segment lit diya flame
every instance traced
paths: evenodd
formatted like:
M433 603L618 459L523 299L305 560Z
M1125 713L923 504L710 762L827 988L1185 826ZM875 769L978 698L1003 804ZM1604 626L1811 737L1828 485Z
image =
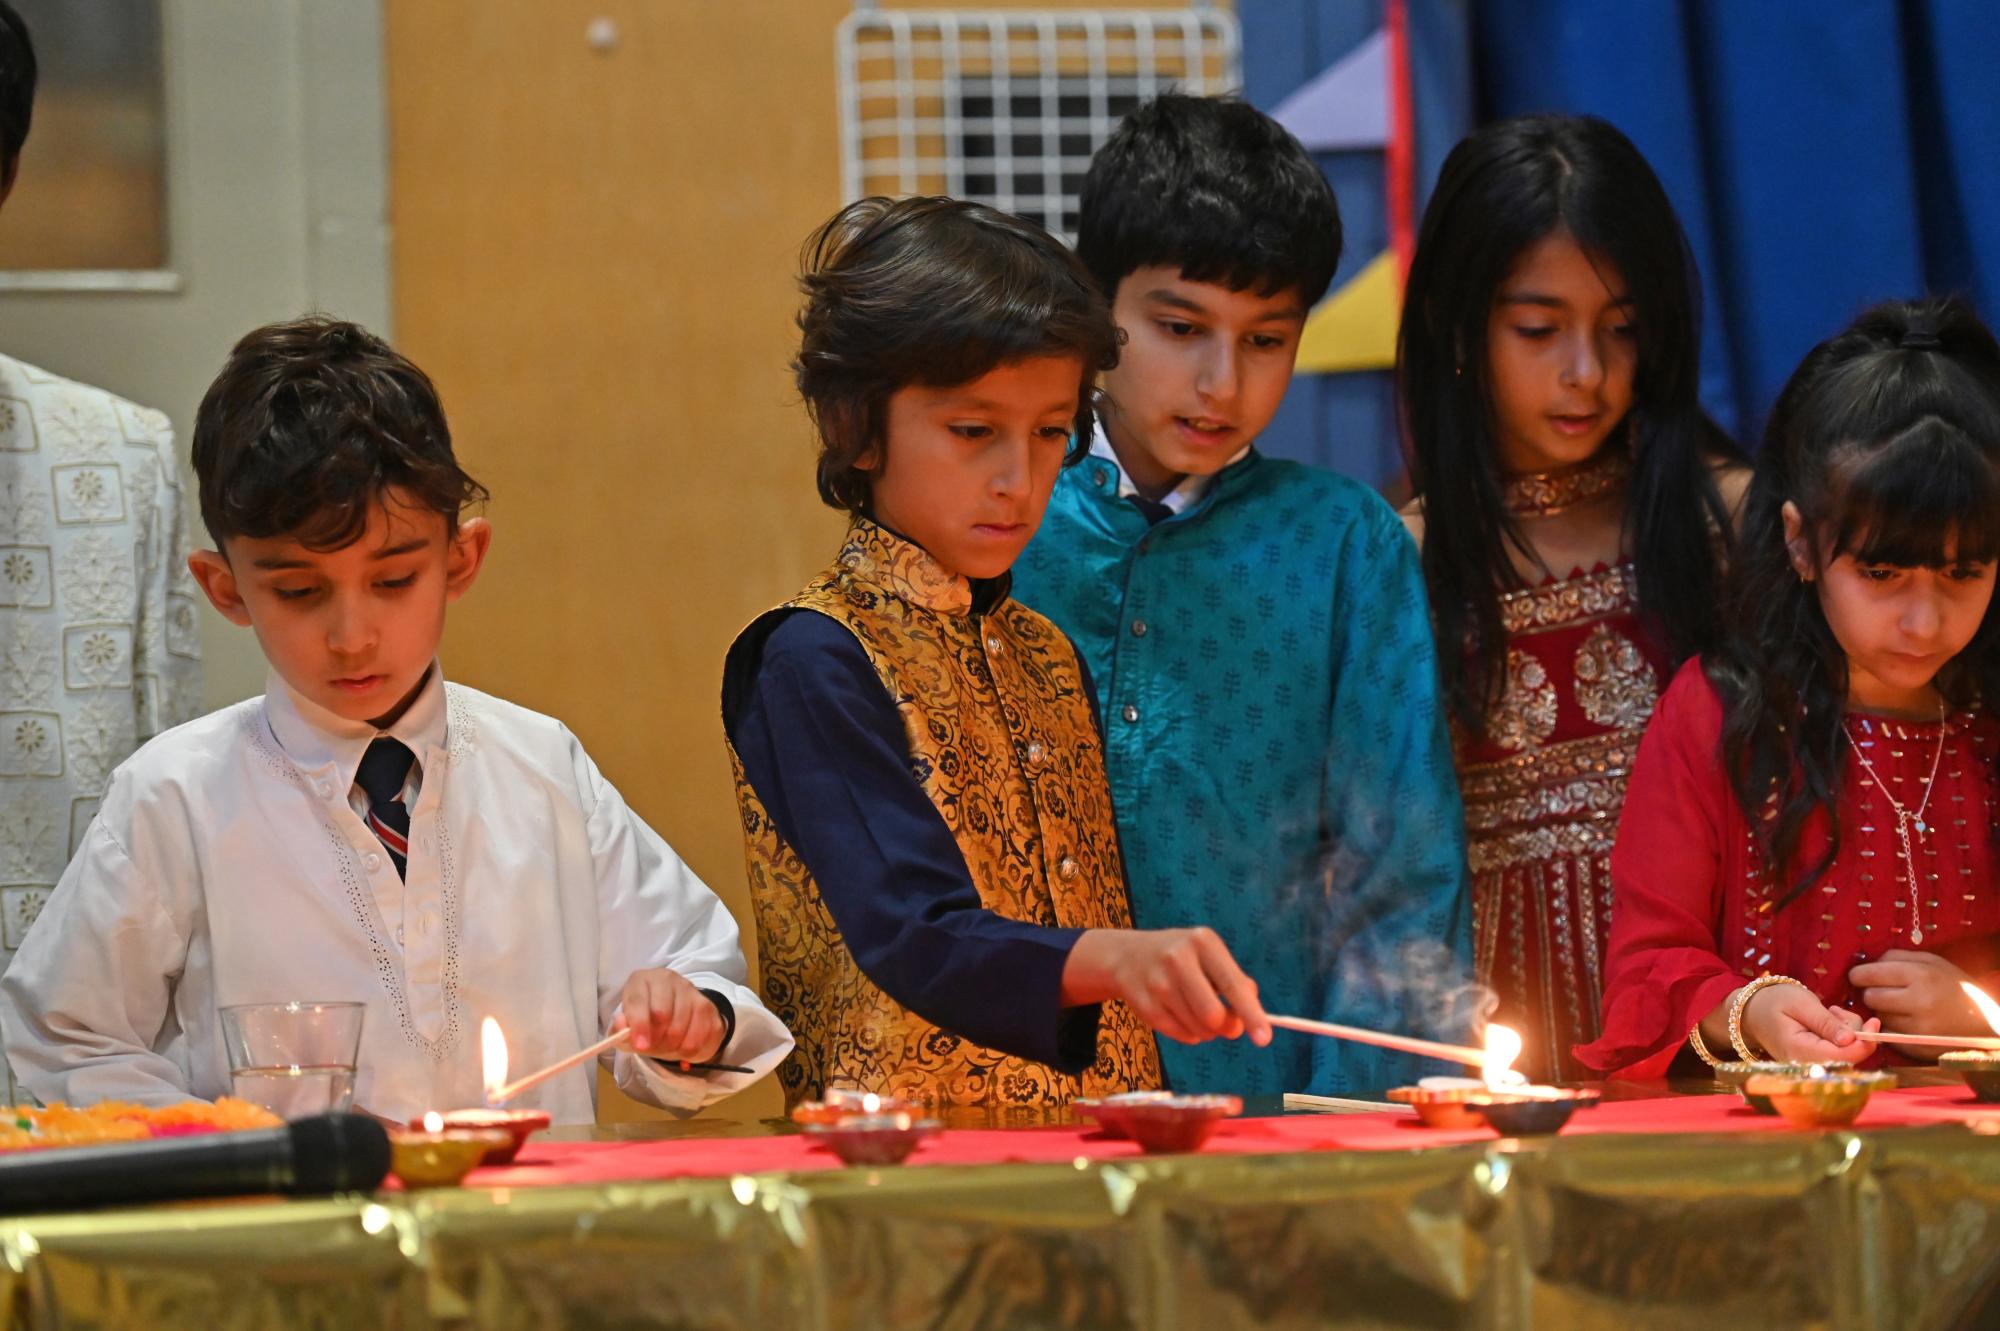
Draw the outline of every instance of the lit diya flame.
M1961 986L1965 993L1996 1034L2000 1036L2000 1004L1969 982L1961 982Z
M872 1115L878 1113L881 1107L881 1100L878 1094L868 1093L862 1097L861 1107L864 1114Z
M497 1021L491 1015L482 1020L481 1035L483 1082L489 1102L507 1083L509 1068L509 1053L506 1040Z
M1513 1071L1512 1064L1523 1050L1523 1042L1519 1034L1510 1027L1492 1022L1487 1028L1485 1038L1485 1054L1482 1066L1482 1076L1488 1090L1511 1089L1526 1081L1522 1075Z
M437 1111L428 1111L422 1117L423 1130L428 1133L437 1133L443 1130L443 1118Z
M1485 1039L1485 1055L1482 1067L1482 1076L1488 1092L1503 1092L1509 1096L1542 1099L1561 1099L1566 1093L1555 1087L1531 1085L1525 1075L1513 1069L1511 1065L1524 1049L1523 1040L1515 1030L1502 1024L1490 1023L1487 1028Z

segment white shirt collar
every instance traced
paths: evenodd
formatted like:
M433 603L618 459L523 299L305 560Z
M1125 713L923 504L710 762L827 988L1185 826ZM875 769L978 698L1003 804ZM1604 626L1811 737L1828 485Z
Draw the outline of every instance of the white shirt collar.
M1188 474L1159 501L1172 513L1178 515L1194 505L1203 497L1215 478L1215 474L1205 475ZM1109 442L1101 417L1095 425L1090 453L1094 457L1109 461L1115 469L1118 480L1117 496L1127 500L1140 492L1129 476ZM1251 446L1247 445L1225 464L1225 468L1236 463L1248 454Z
M296 692L273 671L268 674L263 713L280 748L303 770L317 773L332 765L340 778L335 788L343 792L353 783L355 771L370 742L381 735L390 735L409 746L421 762L429 755L443 750L446 739L445 691L440 666L434 661L418 694L404 713L385 729L338 716Z

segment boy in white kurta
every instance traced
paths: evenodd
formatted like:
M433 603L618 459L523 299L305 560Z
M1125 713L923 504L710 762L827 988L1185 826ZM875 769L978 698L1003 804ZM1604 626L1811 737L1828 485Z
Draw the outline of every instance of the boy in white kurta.
M435 392L420 370L355 326L317 319L261 328L244 339L203 402L193 440L204 516L219 547L194 556L193 573L224 616L254 629L272 669L266 693L159 736L117 771L90 831L0 986L0 1023L17 1077L38 1098L83 1103L110 1098L156 1103L226 1094L231 1088L217 1011L227 1005L300 999L367 1003L354 1104L389 1119L482 1103L479 1020L492 1014L507 1036L516 1073L552 1062L627 1024L634 1035L612 1063L618 1084L637 1097L686 1113L749 1084L781 1061L792 1040L749 988L736 928L724 906L622 800L561 723L442 679L435 657L447 605L472 585L491 537L484 519L459 519L460 506L483 493L455 462ZM596 1070L585 1064L521 1097L561 1122L592 1120ZM721 1061L749 1072L702 1070Z

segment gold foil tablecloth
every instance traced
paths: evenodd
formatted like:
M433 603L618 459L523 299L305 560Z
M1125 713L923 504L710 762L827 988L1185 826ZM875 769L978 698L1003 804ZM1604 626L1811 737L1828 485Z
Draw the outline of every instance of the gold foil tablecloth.
M1572 1137L1421 1150L1142 1158L1077 1165L939 1166L535 1189L453 1191L317 1201L248 1201L0 1220L0 1291L10 1327L240 1329L621 1326L817 1331L851 1327L1186 1329L1233 1327L1703 1327L1950 1328L2000 1325L2000 1139L1957 1126L1781 1135Z

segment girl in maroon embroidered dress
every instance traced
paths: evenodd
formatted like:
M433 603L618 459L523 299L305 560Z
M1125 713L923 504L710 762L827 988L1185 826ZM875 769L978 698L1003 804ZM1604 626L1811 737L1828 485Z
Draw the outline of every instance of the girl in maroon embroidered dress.
M1710 657L1686 664L1667 693L1640 750L1611 866L1617 901L1607 962L1603 1037L1575 1052L1587 1063L1617 1075L1652 1076L1724 1057L1865 1061L1879 1048L1854 1032L1987 1033L1958 983L1993 979L2000 922L2000 857L1996 852L2000 728L1988 706L2000 693L2000 618L1993 609L1996 556L2000 556L2000 346L1961 303L1929 300L1880 306L1810 353L1778 399L1757 465L1732 578L1729 633Z
M1532 117L1491 125L1462 142L1447 159L1423 222L1410 274L1399 345L1399 394L1417 496L1404 515L1422 548L1469 827L1477 975L1501 1000L1496 1017L1521 1031L1527 1047L1518 1067L1540 1081L1589 1075L1568 1050L1597 1034L1600 972L1610 913L1609 855L1637 739L1674 664L1709 645L1721 575L1720 547L1749 470L1697 404L1699 306L1690 252L1664 190L1636 148L1608 123L1584 117Z

